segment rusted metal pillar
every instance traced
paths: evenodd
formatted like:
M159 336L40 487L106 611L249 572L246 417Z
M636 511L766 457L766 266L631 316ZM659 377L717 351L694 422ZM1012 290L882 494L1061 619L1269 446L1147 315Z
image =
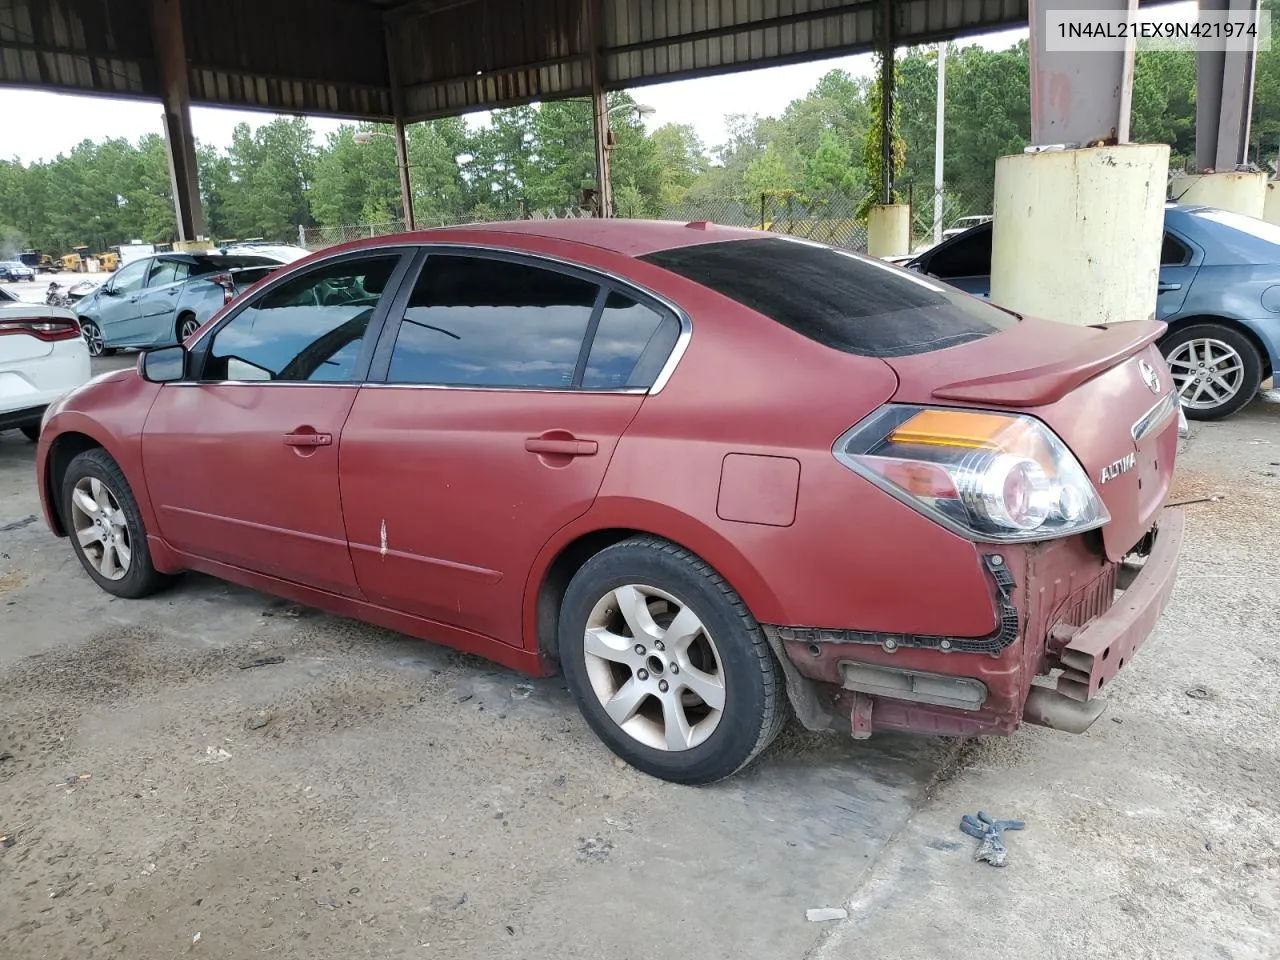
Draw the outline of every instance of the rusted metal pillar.
M1087 52L1076 49L1048 49L1049 32L1045 13L1050 9L1059 14L1071 11L1113 11L1118 15L1137 10L1137 0L1030 0L1030 46L1031 144L1039 146L1070 144L1082 146L1099 141L1129 142L1134 56L1133 42L1129 41L1122 50Z
M395 121L395 142L401 194L404 213L405 231L412 231L416 229L412 188L411 183L404 123L398 116Z
M1231 172L1248 161L1248 148L1256 62L1256 37L1247 35L1247 50L1199 49L1197 56L1196 166L1201 171ZM1199 0L1200 11L1230 12L1256 18L1259 7L1258 0Z
M881 203L887 205L894 203L893 184L893 130L894 126L893 107L893 87L895 64L895 44L893 24L893 0L882 0L880 42L881 68L880 86L882 119L881 138L881 155L884 173Z
M591 48L590 65L591 74L593 127L597 189L596 194L598 217L609 217L613 216L612 189L610 163L610 126L607 97L603 87L605 66L601 56L602 34L603 26L600 0L584 0L586 8L589 40Z
M197 160L190 118L190 97L187 61L180 0L152 0L151 9L155 61L160 80L163 105L163 125L167 145L178 238L183 243L203 238L205 227L200 197Z

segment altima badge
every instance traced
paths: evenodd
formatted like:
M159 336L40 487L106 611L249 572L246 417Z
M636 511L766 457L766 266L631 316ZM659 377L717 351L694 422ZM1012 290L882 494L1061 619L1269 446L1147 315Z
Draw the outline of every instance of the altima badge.
M1100 483L1103 484L1129 471L1135 466L1136 460L1136 454L1132 452L1126 456L1104 467L1101 472Z
M1144 359L1139 361L1139 367L1142 378L1144 382L1151 392L1157 394L1160 392L1160 381L1157 373L1151 364Z

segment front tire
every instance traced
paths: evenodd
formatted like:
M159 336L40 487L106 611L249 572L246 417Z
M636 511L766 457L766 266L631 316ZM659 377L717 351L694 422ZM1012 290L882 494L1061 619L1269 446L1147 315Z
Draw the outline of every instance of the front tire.
M115 355L116 350L105 346L105 342L100 328L96 322L82 318L80 322L82 335L87 345L91 358L96 358Z
M1257 393L1262 381L1262 360L1258 350L1249 338L1234 328L1215 323L1198 323L1175 330L1161 342L1160 348L1170 368L1185 414L1189 419L1214 420L1230 416L1248 404Z
M104 449L99 448L80 453L69 464L60 484L64 523L76 553L86 571L101 589L115 596L133 599L145 597L167 585L171 578L157 571L151 561L145 527L138 506L127 481L115 460Z
M736 592L704 561L674 544L651 537L636 537L607 548L587 561L570 582L562 604L559 623L559 652L567 682L587 723L614 753L636 768L658 778L682 784L705 784L730 776L749 763L774 740L785 721L785 694L781 673L761 629Z

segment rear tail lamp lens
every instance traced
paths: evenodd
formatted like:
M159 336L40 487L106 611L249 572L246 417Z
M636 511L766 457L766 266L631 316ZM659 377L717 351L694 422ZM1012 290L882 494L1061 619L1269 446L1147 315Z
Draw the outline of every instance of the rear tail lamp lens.
M231 302L235 298L236 292L233 277L229 274L218 274L211 277L212 282L221 286L224 292L224 305Z
M840 438L833 449L838 460L898 499L967 538L991 541L1034 541L1077 533L1104 525L1111 518L1082 467L1060 439L1039 420L1021 415L888 404Z
M78 338L81 334L78 322L72 319L31 318L33 319L10 319L0 320L0 335L28 335L45 342L53 342Z

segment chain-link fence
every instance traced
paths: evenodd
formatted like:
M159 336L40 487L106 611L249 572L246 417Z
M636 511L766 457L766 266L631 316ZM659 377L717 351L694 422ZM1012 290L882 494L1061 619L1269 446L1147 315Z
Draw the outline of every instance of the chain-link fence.
M856 251L867 250L866 210L871 200L864 194L832 193L813 195L797 191L771 191L752 196L697 196L669 205L663 212L663 219L686 221L707 221L729 226L739 226L810 239ZM901 198L912 206L912 251L934 243L935 197L941 197L941 218L938 234L961 229L991 214L991 187L945 188L938 194L931 185L916 189L909 185L900 188ZM585 204L532 210L520 202L514 208L481 207L456 215L417 215L416 224L419 229L515 219L563 219L590 218L595 210ZM377 223L342 226L321 226L299 229L299 245L312 250L367 237L374 237L404 231L404 222L396 220Z

